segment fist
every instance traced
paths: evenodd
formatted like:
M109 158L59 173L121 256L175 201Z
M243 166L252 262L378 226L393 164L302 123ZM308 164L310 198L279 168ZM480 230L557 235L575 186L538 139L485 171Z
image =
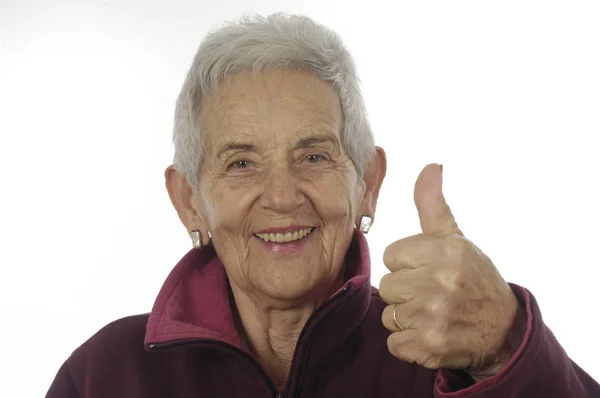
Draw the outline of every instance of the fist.
M510 333L518 308L518 303L510 287L487 256L465 237L458 227L442 193L442 168L436 164L430 164L423 169L415 185L414 197L423 233L399 240L388 246L384 255L384 263L391 272L383 277L380 284L380 295L388 305L381 316L385 327L392 332L388 339L388 348L393 356L432 369L463 369L474 376L495 374L507 363L513 353L515 345L506 340L513 338Z

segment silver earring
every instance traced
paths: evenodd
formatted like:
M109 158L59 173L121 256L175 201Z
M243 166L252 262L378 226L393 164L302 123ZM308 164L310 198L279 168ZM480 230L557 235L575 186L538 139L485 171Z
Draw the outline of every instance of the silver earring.
M360 229L363 233L367 234L372 224L372 217L368 215L362 215L360 222Z
M198 248L202 247L202 243L200 231L196 230L195 230L190 233L191 240L192 238L193 248Z

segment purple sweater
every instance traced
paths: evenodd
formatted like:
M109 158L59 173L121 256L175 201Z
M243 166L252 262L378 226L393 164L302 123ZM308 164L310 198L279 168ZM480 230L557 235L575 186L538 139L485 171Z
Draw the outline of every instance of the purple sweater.
M233 321L226 273L212 247L190 251L171 272L160 292L151 313L121 319L106 326L73 352L60 369L47 394L46 398L97 398L308 397L410 397L421 398L462 397L501 398L600 397L600 386L570 359L542 320L536 301L525 288L511 285L527 319L527 330L519 350L505 368L494 377L475 383L464 372L443 370L434 371L397 359L389 353L386 342L389 332L382 326L381 317L385 304L370 283L370 264L368 247L363 235L358 233L348 253L346 284L310 317L299 338L285 391L278 391L252 354L243 347Z

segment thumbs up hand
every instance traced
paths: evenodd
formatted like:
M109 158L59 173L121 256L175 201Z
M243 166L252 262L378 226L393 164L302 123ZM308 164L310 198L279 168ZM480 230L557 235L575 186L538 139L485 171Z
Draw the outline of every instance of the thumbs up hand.
M477 380L492 376L501 370L518 348L522 338L523 327L515 332L518 303L510 287L487 256L462 234L442 194L442 169L438 164L430 164L422 170L415 185L414 197L423 233L396 241L387 247L384 256L384 263L391 272L383 277L380 284L380 295L388 305L381 316L384 326L393 333L388 337L388 348L393 356L432 369L461 369L467 371Z

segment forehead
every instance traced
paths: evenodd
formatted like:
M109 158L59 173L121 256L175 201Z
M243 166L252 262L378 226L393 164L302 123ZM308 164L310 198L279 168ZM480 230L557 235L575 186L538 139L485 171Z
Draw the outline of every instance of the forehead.
M305 137L313 132L320 135L331 134L338 137L342 126L342 117L341 104L338 96L331 84L308 72L284 70L280 69L256 74L245 72L237 75L221 85L217 91L208 96L205 100L200 114L204 131L206 148L208 153L222 141L238 138L255 141L287 139L300 136Z

